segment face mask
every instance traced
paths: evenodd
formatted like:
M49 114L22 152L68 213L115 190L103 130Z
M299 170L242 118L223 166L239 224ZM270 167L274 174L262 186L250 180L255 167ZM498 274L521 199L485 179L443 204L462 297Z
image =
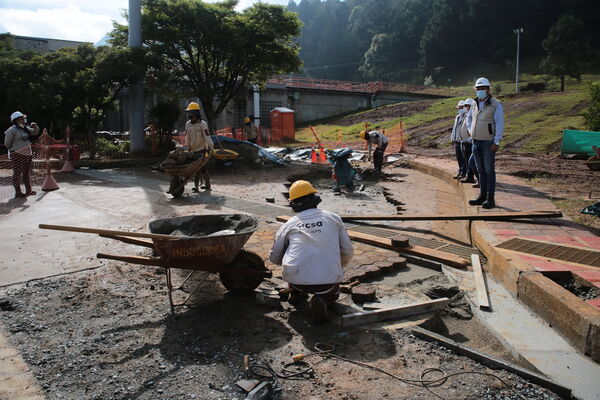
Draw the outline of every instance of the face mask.
M485 99L487 96L487 91L485 90L477 90L477 97L481 100Z
M459 114L463 114L467 111L465 109L459 109Z

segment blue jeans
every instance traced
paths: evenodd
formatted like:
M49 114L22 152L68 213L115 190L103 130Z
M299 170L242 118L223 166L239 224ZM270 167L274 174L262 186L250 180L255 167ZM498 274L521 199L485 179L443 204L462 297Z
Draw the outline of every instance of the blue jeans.
M473 154L478 172L480 188L480 193L483 197L487 194L494 194L496 185L495 160L495 152L492 152L490 148L493 144L493 140L482 141L480 140L473 140Z

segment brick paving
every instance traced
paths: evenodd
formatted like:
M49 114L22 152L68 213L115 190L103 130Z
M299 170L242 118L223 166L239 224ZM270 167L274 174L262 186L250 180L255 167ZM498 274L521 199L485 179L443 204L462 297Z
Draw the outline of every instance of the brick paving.
M590 250L600 250L600 237L565 216L561 218L523 220L507 222L488 221L482 222L496 238L490 243L494 245L514 237L543 241ZM490 212L511 212L539 210L552 210L557 209L545 194L526 184L518 178L504 174L497 174L496 198L497 208ZM561 271L570 271L597 287L600 287L600 268L584 265L558 261L550 258L521 254L515 252L513 256L533 270L546 272ZM455 174L456 166L453 160L422 157L417 158L421 161ZM469 185L459 184L463 190L467 199L476 197L479 189L473 188ZM586 302L600 310L600 297ZM489 212L480 207L476 207L479 213Z

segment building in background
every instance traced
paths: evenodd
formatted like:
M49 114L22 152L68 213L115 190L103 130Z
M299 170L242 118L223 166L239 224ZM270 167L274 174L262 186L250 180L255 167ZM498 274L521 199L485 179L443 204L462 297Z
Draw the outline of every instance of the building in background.
M29 50L41 53L53 52L61 48L70 47L76 47L87 42L72 41L68 40L45 38L12 35L9 33L4 33L1 35L8 35L12 40L14 47L19 50Z

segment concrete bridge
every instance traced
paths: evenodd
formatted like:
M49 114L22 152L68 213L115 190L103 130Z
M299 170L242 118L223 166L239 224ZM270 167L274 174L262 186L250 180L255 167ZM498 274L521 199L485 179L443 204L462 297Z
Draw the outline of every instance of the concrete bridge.
M277 107L286 107L295 111L295 123L300 124L395 103L444 98L448 97L443 89L392 82L384 82L380 81L363 83L309 78L280 76L269 80L259 95L260 125L270 127L269 112ZM243 91L230 102L217 121L217 130L227 127L241 128L244 117L255 114L253 90L250 88ZM119 109L108 115L104 129L114 131L128 131L129 122L127 117L128 95L125 90L119 101ZM186 118L183 114L175 128L182 129ZM181 99L181 109L183 110L189 101L194 101L198 99ZM156 96L146 96L147 102L156 102ZM147 103L147 109L152 106Z

